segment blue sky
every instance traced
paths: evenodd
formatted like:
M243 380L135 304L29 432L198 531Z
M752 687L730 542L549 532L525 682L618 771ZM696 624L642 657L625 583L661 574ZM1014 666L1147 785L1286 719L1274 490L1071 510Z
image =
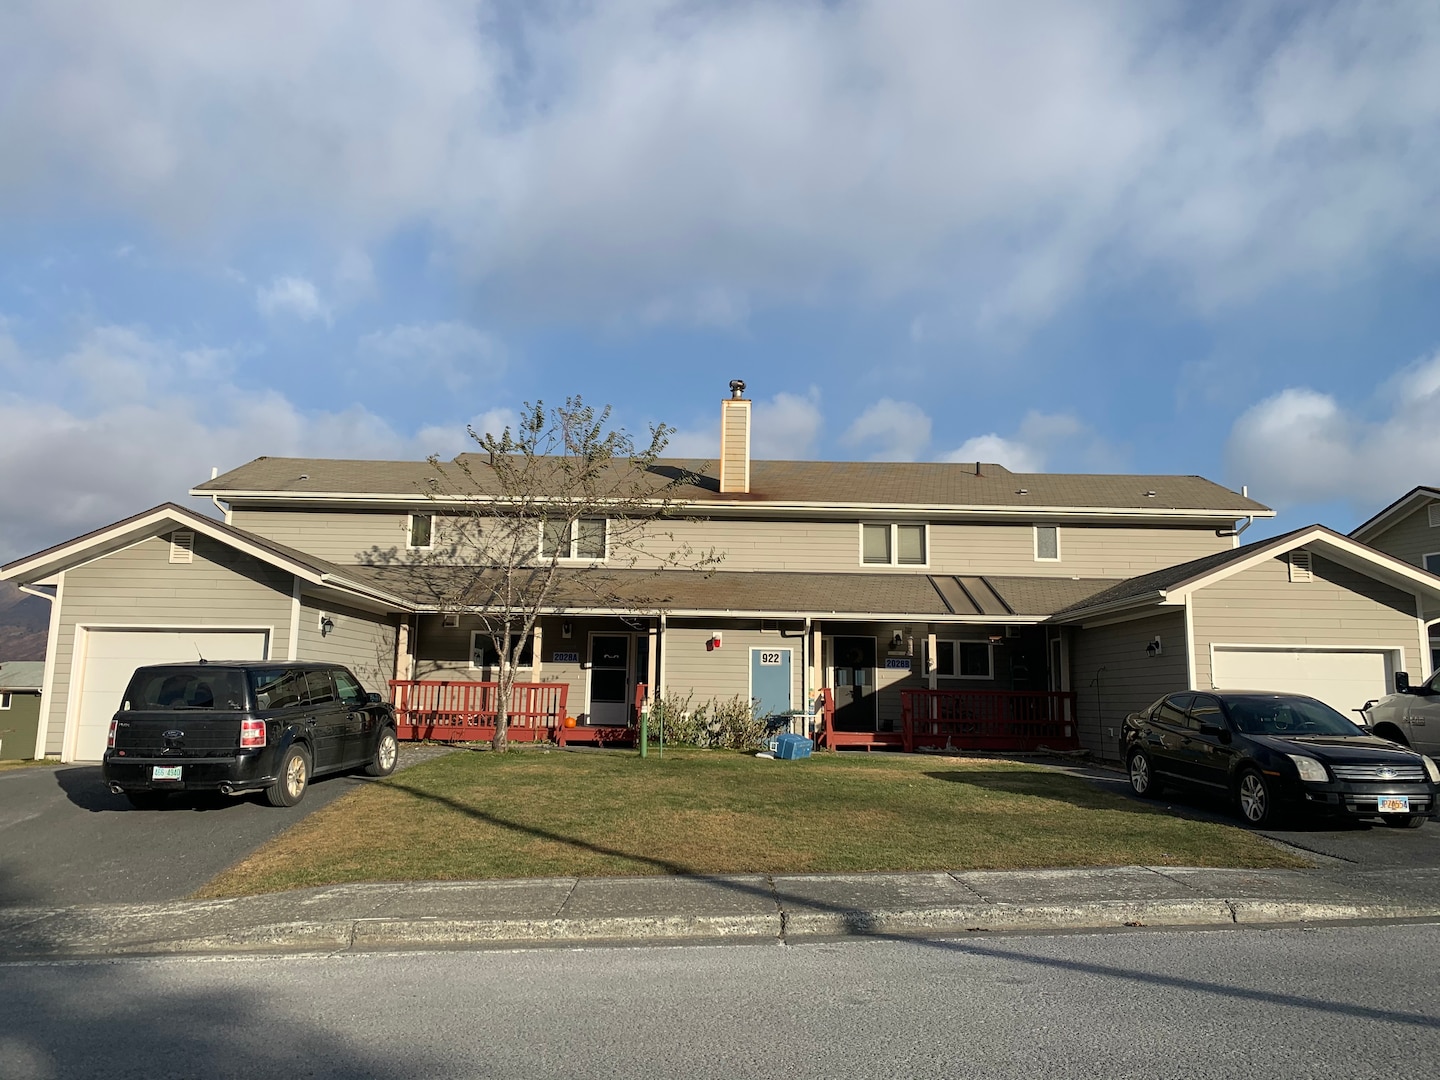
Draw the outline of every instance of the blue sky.
M256 0L239 6L10 0L0 15L0 560L12 558L152 505L259 454L414 458L464 450L464 424L502 425L523 401L580 393L635 431L657 420L676 426L675 452L712 457L727 381L744 377L756 404L756 455L813 459L996 460L1017 470L1199 473L1249 492L1282 512L1250 537L1318 521L1346 530L1415 484L1440 482L1440 8L1434 2L980 3L933 0L534 2Z

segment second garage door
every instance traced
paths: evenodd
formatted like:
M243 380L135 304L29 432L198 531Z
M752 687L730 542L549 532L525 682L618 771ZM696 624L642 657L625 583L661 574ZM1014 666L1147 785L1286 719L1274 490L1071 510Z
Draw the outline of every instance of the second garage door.
M1350 719L1356 718L1353 711L1370 699L1380 697L1387 693L1393 678L1395 649L1297 649L1218 645L1214 647L1212 683L1219 689L1242 690L1269 690L1307 694L1324 701Z
M269 634L262 630L217 630L195 629L130 630L107 629L87 631L76 718L77 722L71 760L99 760L103 754L110 721L136 668L148 664L194 661L202 657L213 660L267 659Z

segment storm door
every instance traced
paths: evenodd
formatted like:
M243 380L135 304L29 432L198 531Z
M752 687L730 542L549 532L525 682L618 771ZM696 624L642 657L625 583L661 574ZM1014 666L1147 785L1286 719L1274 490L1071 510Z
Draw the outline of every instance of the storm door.
M590 640L589 704L587 724L597 726L626 726L630 723L633 688L631 660L633 654L631 634L591 634Z
M875 671L877 651L876 639L872 637L835 637L832 646L831 686L835 704L834 726L836 731L873 732L877 730L878 700L875 695Z

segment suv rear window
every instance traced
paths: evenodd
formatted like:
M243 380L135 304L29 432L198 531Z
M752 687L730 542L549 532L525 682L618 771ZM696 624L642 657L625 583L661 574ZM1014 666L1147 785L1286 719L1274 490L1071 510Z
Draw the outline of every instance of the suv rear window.
M240 711L246 708L245 685L241 672L233 669L198 669L192 666L168 668L142 668L135 673L125 694L122 707L138 711L195 710Z

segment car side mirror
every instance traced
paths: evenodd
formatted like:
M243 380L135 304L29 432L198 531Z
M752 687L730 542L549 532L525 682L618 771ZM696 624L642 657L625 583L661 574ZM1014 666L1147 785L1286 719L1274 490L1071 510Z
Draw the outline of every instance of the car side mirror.
M368 704L379 704L382 702L382 698L380 694L376 692L369 692L366 696L366 700Z
M1411 688L1407 672L1401 671L1397 671L1394 675L1394 687L1396 694L1402 694L1409 693Z

